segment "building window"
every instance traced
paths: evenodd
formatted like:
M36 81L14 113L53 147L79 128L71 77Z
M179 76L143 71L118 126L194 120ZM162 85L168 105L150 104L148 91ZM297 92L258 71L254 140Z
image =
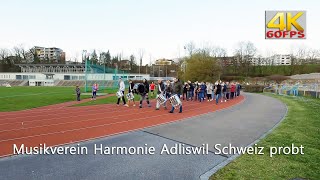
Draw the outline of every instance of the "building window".
M74 80L78 80L78 76L71 76L71 79Z
M64 80L70 80L70 75L65 75L64 78Z

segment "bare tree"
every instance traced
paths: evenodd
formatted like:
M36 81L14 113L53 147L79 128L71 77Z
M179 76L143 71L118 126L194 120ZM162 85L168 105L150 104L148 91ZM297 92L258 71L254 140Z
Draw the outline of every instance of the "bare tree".
M0 60L5 61L3 60L7 59L10 54L10 51L7 49L3 48L1 49L0 50Z
M192 55L195 51L196 50L196 46L194 42L192 41L188 43L184 46L185 51L186 49L189 54L189 56L193 56Z
M306 54L306 58L308 62L309 63L313 64L316 63L317 63L317 62L320 57L320 50L314 49L309 49Z
M272 50L268 49L270 50L267 50L266 55L266 60L265 60L267 65L271 66L274 65L273 57L276 53Z
M11 50L9 50L5 48L1 49L0 50L0 64L7 64L11 65L14 64L14 61L12 57L9 57L12 55L10 51Z
M296 56L299 64L304 64L305 62L306 52L306 48L302 47L299 47L298 51L296 52Z
M307 51L305 46L296 46L292 48L291 47L292 60L293 58L292 62L292 65L300 65L305 63Z
M32 63L36 64L39 63L40 63L40 58L39 58L36 50L34 46L33 48L29 49L29 52L28 52L32 57L33 61L32 59Z
M249 72L249 67L250 65L253 61L253 59L257 51L257 49L253 43L249 41L247 42L242 41L237 44L237 48L235 50L235 55L238 60L241 67L244 71L246 75L247 77Z
M202 44L202 48L199 48L197 51L205 55L211 56L210 55L213 49L213 46L208 42L203 42Z
M246 56L249 58L254 57L257 52L257 49L253 43L249 41L250 42L245 43L245 47L244 51Z
M226 57L227 56L227 52L226 49L218 46L214 46L212 49L211 53L213 57Z

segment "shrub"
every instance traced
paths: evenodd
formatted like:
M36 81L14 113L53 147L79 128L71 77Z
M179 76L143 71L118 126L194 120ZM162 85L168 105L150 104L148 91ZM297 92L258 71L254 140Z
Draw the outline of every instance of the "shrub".
M261 85L245 85L244 88L244 92L251 92L256 93L263 92L263 90L265 86Z

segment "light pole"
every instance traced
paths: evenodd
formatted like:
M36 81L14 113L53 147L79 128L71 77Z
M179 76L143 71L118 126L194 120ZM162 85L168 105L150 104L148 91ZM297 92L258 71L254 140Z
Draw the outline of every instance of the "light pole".
M87 50L83 50L83 54L85 55L84 60L85 58L85 92L87 92L87 75L88 71L87 73L88 68L87 67L87 63L86 56Z
M82 53L82 63L83 63L85 59L86 61L86 56L87 50L83 50Z

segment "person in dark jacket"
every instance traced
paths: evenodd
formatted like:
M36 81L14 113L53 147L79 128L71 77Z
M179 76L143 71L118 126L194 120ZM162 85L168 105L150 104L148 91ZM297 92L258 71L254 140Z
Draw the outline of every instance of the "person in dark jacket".
M185 82L183 88L183 100L187 99L186 100L188 99L188 92L189 86L187 82Z
M206 87L204 83L202 81L199 86L199 95L198 93L199 97L200 98L198 98L200 102L204 101L204 94L206 90Z
M221 103L224 102L228 101L227 100L227 84L223 82L222 82L221 86L222 90L221 97Z
M216 99L216 103L217 105L221 96L221 92L222 88L220 82L216 82L215 91Z
M157 93L157 98L158 100L158 96L161 95L165 97L165 86L161 79L158 80ZM156 106L156 110L159 110L160 106L161 105L159 101L157 100ZM165 102L164 105L164 109L167 109L165 105Z
M241 86L240 83L237 82L236 85L237 83L237 89L236 87L237 95L237 96L241 96L240 95Z
M170 98L173 91L171 83L168 79L166 82L165 91L165 96L167 99Z
M189 89L187 89L188 91L188 99L187 100L191 99L190 100L192 101L193 100L194 92L194 87L192 83L190 82L192 81L188 81Z
M76 86L76 89L77 101L80 101L81 90L80 90L79 86Z
M198 81L197 80L194 84L194 93L195 97L194 95L195 99L194 98L195 102L198 98L199 86L199 85Z
M148 95L149 91L149 85L146 79L143 79L143 84L142 84L144 87L144 92L141 93L140 103L139 107L142 108L142 104L143 100L147 99L146 100L149 108L150 106L151 108L151 104L150 104Z
M175 95L176 94L180 99L182 91L183 87L179 79L175 79L173 85L173 95ZM182 104L180 104L179 113L182 113ZM175 108L173 105L171 111L169 111L169 113L173 113Z

